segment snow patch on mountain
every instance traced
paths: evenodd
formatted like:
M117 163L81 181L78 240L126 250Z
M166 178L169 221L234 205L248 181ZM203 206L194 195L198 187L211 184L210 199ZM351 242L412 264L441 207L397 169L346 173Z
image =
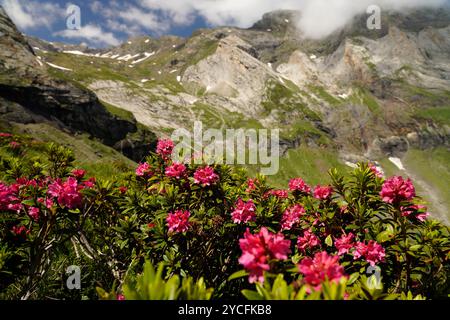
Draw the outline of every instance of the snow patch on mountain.
M47 62L46 62L48 65L52 67L60 70L68 71L72 71L74 70L63 67Z

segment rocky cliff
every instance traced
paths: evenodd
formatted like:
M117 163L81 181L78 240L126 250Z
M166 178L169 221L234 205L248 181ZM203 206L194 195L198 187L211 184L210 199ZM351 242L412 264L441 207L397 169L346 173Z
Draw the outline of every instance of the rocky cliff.
M118 148L125 143L130 146L129 139L135 147L134 149L127 148L125 152L127 156L139 161L144 155L143 149L149 149L154 144L155 136L149 131L138 129L137 122L118 118L109 113L99 101L95 94L71 82L52 77L47 70L48 66L38 58L24 36L18 30L0 7L0 113L2 121L21 123L30 123L47 122L61 128L76 132L85 132L109 146L114 146Z

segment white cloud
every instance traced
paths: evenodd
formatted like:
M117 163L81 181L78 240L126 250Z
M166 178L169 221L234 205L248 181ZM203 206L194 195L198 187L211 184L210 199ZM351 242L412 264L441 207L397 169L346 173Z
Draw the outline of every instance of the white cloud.
M109 32L105 32L101 27L90 24L82 26L80 30L69 30L69 29L54 33L53 36L60 36L69 39L76 39L85 40L91 43L98 45L102 44L114 46L119 45L121 42L117 39L113 33Z
M319 38L327 35L343 26L357 14L365 13L367 9L370 5L377 5L386 10L395 10L400 11L405 9L423 6L436 6L444 4L447 0L360 0L356 1L338 0L315 0L313 1L306 1L302 8L302 17L298 24L300 30L302 30L308 37Z
M310 37L321 37L328 34L342 26L357 14L365 12L369 5L377 4L386 9L400 10L404 8L423 6L434 6L443 4L447 0L281 0L275 1L269 0L147 0L138 0L141 6L149 10L157 10L166 14L172 24L184 25L192 22L193 18L198 15L202 17L212 25L231 25L241 27L249 27L261 18L264 13L280 9L302 10L302 18L299 22L299 27Z
M8 0L0 0L0 3L13 21L20 29L31 29L39 27L44 27L51 29L52 25L59 19L63 18L65 15L65 9L59 5L50 2L40 1L9 0Z
M117 13L117 17L123 20L123 21L132 25L141 27L146 30L151 30L158 33L166 31L170 28L170 24L166 22L161 21L156 13L152 12L146 12L136 7L129 7L124 10Z
M110 30L125 33L129 35L133 35L145 33L150 31L161 34L169 30L172 22L167 19L163 19L155 10L149 10L148 8L144 8L127 3L112 0L106 5L98 1L93 1L90 5L91 11L101 14L106 20L106 25Z

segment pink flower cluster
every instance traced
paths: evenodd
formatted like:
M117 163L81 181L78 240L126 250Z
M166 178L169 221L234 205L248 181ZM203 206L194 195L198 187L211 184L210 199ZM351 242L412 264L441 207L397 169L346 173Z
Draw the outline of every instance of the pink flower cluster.
M188 231L190 225L189 220L190 216L190 212L188 211L181 210L177 210L173 213L169 213L166 219L168 228L169 227L170 232L178 233L182 233Z
M194 174L194 182L203 186L209 186L216 183L219 179L219 176L215 173L213 168L209 166L208 166L201 168L197 169L195 173Z
M350 251L354 246L353 239L354 241L355 236L352 232L347 235L342 235L340 239L335 239L335 246L338 251L338 255L340 256L350 252Z
M408 201L412 200L415 196L415 189L413 184L410 179L405 180L400 176L394 176L384 182L380 195L383 201L392 204L397 204L403 201Z
M30 207L29 209L28 207L28 214L34 221L38 221L39 220L40 212L39 208L34 207Z
M17 196L17 190L16 190L12 187L6 185L2 183L0 183L0 209L1 211L8 210L16 211L16 206L15 202L19 200Z
M369 168L372 172L377 178L382 178L383 176L382 172L380 172L380 171L374 164L370 163L369 164Z
M402 216L409 217L409 218L414 217L420 221L424 222L430 215L427 211L427 207L422 205L412 205L405 207L401 207Z
M355 251L353 252L354 260L360 259L362 257L373 266L380 262L384 262L385 255L385 251L383 247L374 240L371 240L366 244L362 242L358 242L355 247Z
M86 171L82 169L76 169L72 170L71 174L79 181L83 179L86 173Z
M304 282L308 285L312 286L316 290L321 290L321 284L326 280L333 282L337 282L343 277L345 277L344 269L339 263L339 256L330 256L326 251L315 253L314 259L308 257L303 259L298 266L299 271L304 275Z
M307 249L311 249L315 247L319 247L320 245L320 241L318 237L311 231L313 230L305 230L302 237L299 237L297 241L297 245L299 250L303 252L307 251L305 250Z
M273 196L282 199L286 199L290 196L289 195L287 190L270 190L272 191L268 191L265 195L266 198L270 196Z
M38 197L37 202L43 204L47 209L51 209L53 207L54 203L55 202L51 199L49 198L43 199L45 198L39 198Z
M245 202L241 199L239 199L235 206L234 210L231 215L234 223L247 223L247 222L255 220L256 216L256 207L252 200Z
M174 144L172 140L168 139L160 139L157 144L157 149L156 151L164 160L168 160L171 156L174 148Z
M184 164L178 163L173 163L172 165L166 168L165 173L167 177L176 178L176 179L180 179L184 176L186 171L186 167Z
M19 149L21 147L20 143L19 143L15 141L11 141L9 145L11 149Z
M256 190L256 185L259 181L256 179L251 179L251 178L247 180L247 184L248 186L246 190L247 193L249 193L255 190Z
M285 239L283 235L279 234L273 234L263 227L258 234L251 234L248 228L244 236L244 238L239 240L241 251L242 249L242 255L239 259L239 263L243 265L246 270L249 271L249 283L261 282L260 283L264 282L264 271L270 271L269 261L274 259L285 260L290 251L290 241Z
M281 229L284 230L291 230L295 224L296 225L299 222L301 217L306 213L305 208L301 205L297 204L285 210L281 222Z
M139 164L135 172L136 176L141 177L147 177L152 175L153 173L153 172L150 165L146 162Z
M0 132L0 137L8 138L14 136L12 134L8 133L6 133L2 132L1 134Z
M29 231L25 226L21 225L19 226L14 226L11 230L11 232L15 234L16 236L25 237L30 233L30 229Z
M333 192L333 188L330 186L322 186L318 185L314 190L314 197L317 199L322 200L326 200L330 198Z
M292 191L296 191L300 192L304 194L308 194L311 192L311 188L305 183L303 179L299 178L294 178L296 179L291 179L289 183L289 189Z
M71 209L79 208L81 206L83 197L80 191L85 188L83 185L78 183L76 179L72 177L68 177L67 181L63 182L59 179L50 184L48 188L48 194L53 197L57 199L59 204L64 207Z

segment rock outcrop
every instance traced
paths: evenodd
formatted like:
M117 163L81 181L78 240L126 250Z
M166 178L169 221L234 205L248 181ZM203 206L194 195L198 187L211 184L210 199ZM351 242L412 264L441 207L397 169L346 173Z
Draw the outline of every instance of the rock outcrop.
M133 141L133 148L126 148L126 155L135 160L141 160L143 155L143 149L149 150L155 142L155 135L138 128L136 121L121 119L109 113L99 101L95 94L70 82L51 77L48 73L46 67L35 54L25 38L17 29L0 6L0 117L8 122L31 123L46 121L60 128L64 128L74 132L85 132L109 146L120 146L121 142L130 140L131 135L143 137L143 141Z

